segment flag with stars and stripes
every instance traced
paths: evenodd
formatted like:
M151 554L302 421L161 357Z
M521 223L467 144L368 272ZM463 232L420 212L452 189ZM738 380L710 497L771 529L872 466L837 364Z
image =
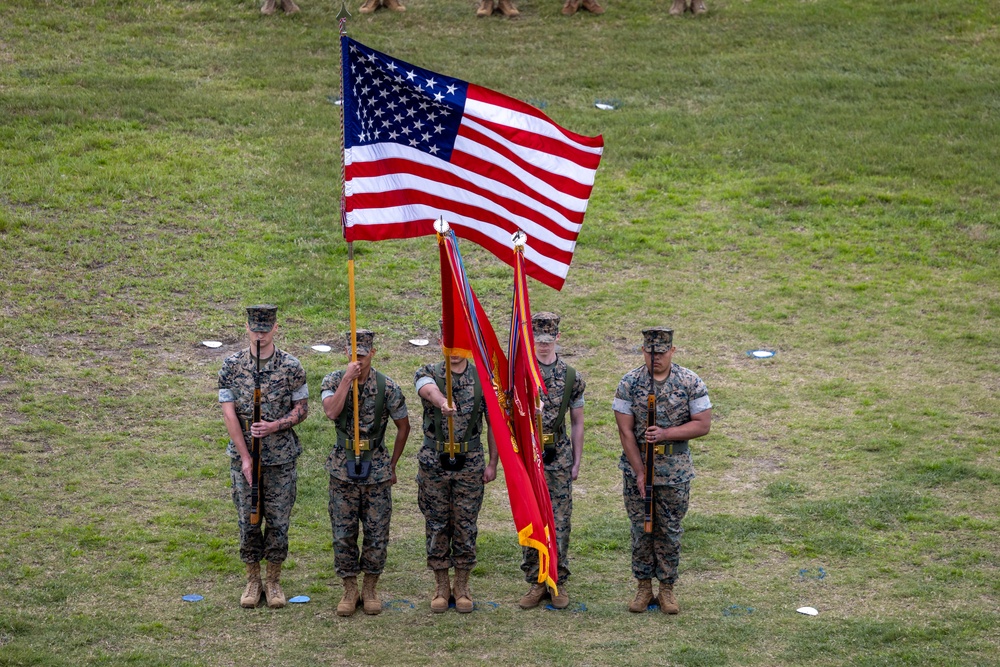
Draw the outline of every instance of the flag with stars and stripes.
M346 37L342 39L344 139L344 231L347 241L407 238L434 234L433 222L442 216L458 235L480 245L510 264L512 234L520 229L529 236L524 254L527 274L559 290L567 275L603 149L603 137L587 137L562 129L536 108L496 92L414 66L374 50Z

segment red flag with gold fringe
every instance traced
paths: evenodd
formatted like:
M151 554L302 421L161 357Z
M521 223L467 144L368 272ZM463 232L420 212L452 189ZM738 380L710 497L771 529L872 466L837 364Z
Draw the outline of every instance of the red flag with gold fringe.
M541 514L546 521L545 535L550 557L547 563L539 561L539 583L545 583L547 579L557 580L557 553L554 517L542 459L543 444L540 418L541 396L546 390L535 354L527 280L524 263L523 246L515 241L514 260L514 282L511 323L508 353L509 361L509 381L513 403L510 413L516 440L520 445L519 454L530 482L532 491ZM549 572L544 571L546 564Z
M525 465L526 460L541 462L537 455L523 453L522 441L530 449L537 449L530 434L524 442L515 437L515 424L520 423L520 417L512 422L511 415L519 409L510 405L509 394L510 367L492 326L468 282L454 232L438 233L441 262L442 288L442 342L450 354L461 355L465 352L471 353L482 387L490 424L502 464L519 544L538 550L540 567L539 581L556 591L557 581L555 539L551 506L544 483L544 472L541 477L544 505L540 501L536 486L537 477ZM533 409L526 411L530 422Z

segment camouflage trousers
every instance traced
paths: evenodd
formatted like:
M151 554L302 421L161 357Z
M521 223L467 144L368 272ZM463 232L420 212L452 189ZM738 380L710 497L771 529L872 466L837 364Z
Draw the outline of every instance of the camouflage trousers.
M559 584L565 583L571 575L568 565L568 550L571 527L572 501L572 480L571 469L551 471L546 469L545 474L554 516L557 548L557 572ZM521 568L525 575L525 580L530 583L538 583L539 558L537 549L524 547Z
M372 574L382 574L386 562L390 520L392 512L391 481L374 484L360 484L331 477L329 485L329 512L332 530L336 575L341 578L356 576L361 572ZM360 554L358 547L359 524L363 526L364 536Z
M261 484L260 488L263 519L257 526L250 526L250 485L243 476L239 460L235 458L231 464L232 498L238 513L240 533L240 557L244 563L254 563L263 560L280 564L286 559L288 550L288 533L291 512L297 495L297 470L295 461L281 465L261 467Z
M476 544L478 533L477 521L484 497L484 486L481 466L471 466L467 463L466 468L458 472L441 472L421 466L417 476L418 492L418 505L425 519L426 546L428 567L433 570L454 568L472 570L476 564Z
M677 580L683 530L681 523L689 506L690 482L677 486L654 486L654 517L652 533L644 533L644 501L639 492L635 477L623 474L625 507L631 523L632 568L635 579L655 579L672 585Z

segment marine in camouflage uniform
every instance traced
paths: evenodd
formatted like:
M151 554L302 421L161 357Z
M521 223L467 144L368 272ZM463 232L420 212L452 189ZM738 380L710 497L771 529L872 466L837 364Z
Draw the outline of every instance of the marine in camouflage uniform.
M326 416L337 423L337 442L326 461L325 468L329 474L329 507L337 576L343 580L345 593L337 608L338 616L351 616L361 600L366 614L379 614L382 608L375 586L385 566L392 508L391 486L396 482L395 467L404 449L410 429L404 395L397 383L374 370L371 365L375 352L373 331L356 330L357 361L349 363L346 370L338 370L326 375L322 383L322 402ZM356 378L358 382L359 401L358 418L361 456L368 469L367 477L360 478L355 468L353 383ZM386 429L390 418L397 428L391 458L384 441ZM362 550L358 550L359 522L365 531ZM357 575L365 572L360 595L357 584ZM347 350L349 360L351 355L351 335L347 332Z
M633 574L638 581L638 591L629 608L633 612L644 612L653 599L651 579L655 577L660 583L657 599L662 613L675 614L680 611L672 589L678 574L682 530L681 522L688 509L690 482L695 476L687 441L707 434L710 430L712 405L705 385L695 373L672 362L674 351L672 329L658 327L643 331L645 365L628 372L619 383L613 405L623 450L619 465L623 473L624 501L631 524ZM644 532L645 464L645 445L647 441L655 443L653 494L653 529L651 533ZM647 428L648 400L651 382L649 365L653 368L652 382L656 396L656 425Z
M224 360L218 376L219 398L230 440L227 450L231 460L232 497L238 513L240 532L240 555L247 568L248 582L240 604L249 608L259 604L262 591L270 608L281 608L287 602L279 584L281 566L287 556L290 514L295 501L297 480L296 459L303 451L293 427L307 418L308 388L304 369L295 357L275 347L273 341L277 328L275 306L261 305L247 308L247 330L251 345ZM252 527L250 521L250 493L252 466L249 450L251 437L261 438L261 475L260 488L263 523ZM254 388L258 362L254 354L260 340L261 421L252 424ZM265 586L261 583L260 560L268 561Z
M553 511L557 544L558 594L552 598L552 606L560 609L568 606L569 600L565 585L571 574L568 565L568 549L571 527L572 501L572 483L578 477L583 447L583 417L585 380L556 354L560 318L553 313L541 312L533 315L532 322L536 356L547 391L543 396L542 430L545 449L543 459L547 485ZM545 585L538 582L539 566L538 551L532 548L523 548L522 569L531 588L519 601L520 607L526 609L538 606L543 598L550 595ZM570 422L570 429L565 428L567 414ZM573 383L567 390L567 379Z
M435 613L447 611L452 592L458 612L471 612L474 605L468 585L469 574L476 564L477 521L484 495L484 484L495 479L498 453L491 431L487 427L488 462L482 446L482 432L487 410L474 366L464 357L452 356L447 358L452 380L452 402L450 407L442 387L446 387L445 362L422 366L415 374L415 385L423 406L423 443L418 455L418 504L425 518L427 564L435 573L436 587L430 607ZM450 469L450 455L443 451L449 442L449 415L453 421L454 440L459 449L455 459L460 469ZM448 574L451 567L455 567L455 581L453 589Z

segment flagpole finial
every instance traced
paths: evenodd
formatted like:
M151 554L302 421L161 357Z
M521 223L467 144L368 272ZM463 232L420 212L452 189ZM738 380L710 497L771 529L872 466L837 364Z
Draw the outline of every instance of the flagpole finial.
M339 20L345 20L351 18L351 15L347 8L346 1L342 1L342 6L340 11L336 17Z
M435 231L439 234L447 234L450 229L450 226L447 221L444 220L443 216L437 219L434 223L434 227Z
M523 249L526 245L528 238L526 234L523 231L519 230L512 235L511 240L515 249Z

